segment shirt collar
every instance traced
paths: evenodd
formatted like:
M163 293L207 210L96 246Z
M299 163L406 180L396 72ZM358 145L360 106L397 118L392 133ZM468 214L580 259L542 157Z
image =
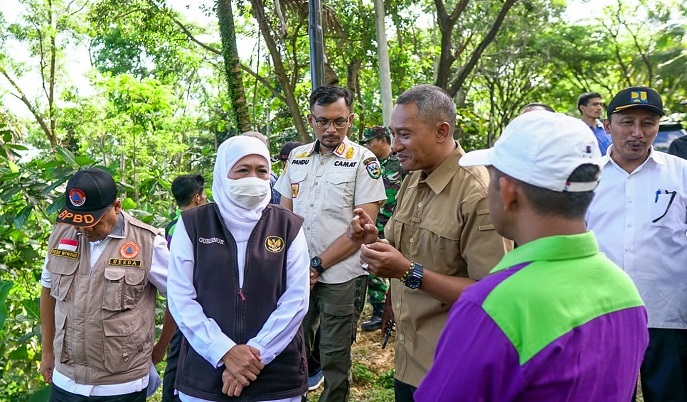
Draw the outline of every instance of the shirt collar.
M497 265L492 269L490 273L494 273L524 263L539 261L553 261L575 259L592 256L599 253L599 248L594 234L590 231L581 234L571 235L563 235L544 237L524 244L507 253Z
M431 173L424 179L425 182L437 195L446 187L457 170L460 169L458 162L461 156L466 154L458 142L455 142L456 147L444 162L443 162ZM421 177L420 181L422 181Z
M649 150L649 157L640 165L635 169L632 173L636 172L642 169L645 164L650 160L660 165L666 166L667 162L666 159L665 154L659 151L656 151L652 145ZM606 155L602 156L601 160L602 166L606 166L610 163L620 169L623 170L611 157L611 153L613 149L613 144L611 144L608 149Z
M125 232L124 217L122 213L121 212L118 216L118 220L117 222L111 231L108 235L108 237L117 238L124 238L125 236Z
M332 153L340 158L344 158L347 153L348 149L352 148L352 143L346 135L344 138L334 150ZM308 153L309 156L316 152L319 152L320 144L319 140L316 140L312 145Z

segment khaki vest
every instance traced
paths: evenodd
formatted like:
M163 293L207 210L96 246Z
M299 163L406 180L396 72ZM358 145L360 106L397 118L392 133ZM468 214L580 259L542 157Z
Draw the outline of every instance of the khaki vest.
M78 235L74 227L66 224L57 224L49 240L47 268L51 277L51 296L56 299L55 314L56 331L54 340L55 368L61 373L81 384L101 385L122 383L142 378L148 374L154 338L154 315L156 288L147 280L151 267L154 237L159 233L157 229L135 220L122 211L124 227L124 239L110 238L106 247L91 271L89 261L89 244L85 236ZM66 241L61 243L62 239L78 241L77 250L70 251Z

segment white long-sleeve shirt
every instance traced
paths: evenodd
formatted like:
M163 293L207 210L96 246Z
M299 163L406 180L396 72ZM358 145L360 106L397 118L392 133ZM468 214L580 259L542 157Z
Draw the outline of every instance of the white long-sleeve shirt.
M648 159L631 173L627 173L607 155L599 184L586 216L588 227L595 233L602 251L631 277L638 289L648 311L648 327L653 328L687 329L687 283L685 279L687 254L687 161L652 149Z
M171 253L167 286L169 306L170 311L182 332L195 351L215 367L222 367L222 357L237 343L222 332L218 324L212 319L206 316L201 305L196 300L197 294L193 284L194 259L193 246L185 227L182 216L178 221L170 247ZM276 307L257 335L248 341L248 345L260 350L261 361L265 366L283 351L296 334L308 309L309 293L309 258L305 236L302 227L287 251L287 277L286 290L279 299ZM243 285L247 241L237 241L239 285ZM185 401L204 401L181 393L180 398ZM279 401L299 401L301 397L284 399Z

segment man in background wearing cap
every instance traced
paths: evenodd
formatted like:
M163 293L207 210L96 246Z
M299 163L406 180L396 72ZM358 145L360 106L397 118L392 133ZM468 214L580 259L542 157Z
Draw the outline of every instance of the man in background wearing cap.
M391 217L396 206L396 198L398 191L405 176L405 172L402 167L396 154L391 149L391 131L388 127L376 126L364 130L362 139L358 142L373 152L380 162L382 171L382 177L387 198L384 204L380 209L376 222L379 238L384 238L384 227ZM382 318L385 306L385 297L387 293L388 286L385 278L381 278L371 274L368 278L367 296L373 310L370 320L363 322L360 328L364 331L372 331L382 328Z
M42 288L40 304L42 339L42 351L40 371L45 381L52 384L50 402L76 402L94 400L145 401L150 372L155 372L151 361L154 336L156 289L165 294L169 255L166 242L157 229L134 219L123 211L114 180L110 174L96 167L77 172L67 183L65 206L58 215L56 225L49 239L48 250L41 279Z
M548 112L534 111L514 118L492 149L470 152L458 161L461 166L488 165L491 179L487 193L492 220L500 234L515 241L519 247L505 255L488 276L467 289L453 306L437 347L434 364L415 394L416 401L630 401L643 355L647 344L646 311L636 288L628 276L600 252L593 233L586 230L584 216L598 182L600 153L593 135L579 119Z
M297 147L303 145L301 142L294 141L288 142L283 145L279 153L272 156L272 162L280 162L281 171L283 172L286 168L290 152ZM272 204L280 204L281 195L274 187L278 179L277 175L272 170L270 173L270 185L272 190L272 194L270 202Z
M687 162L675 156L656 151L652 145L658 133L659 119L664 113L661 96L649 87L630 87L619 92L610 102L605 126L613 141L609 154L604 157L601 181L587 215L588 226L597 235L602 251L628 274L637 286L648 311L649 345L641 370L641 379L644 401L687 401L687 284L685 273L687 252Z
M604 110L603 101L600 94L595 92L586 92L579 96L577 104L578 109L582 115L581 119L589 128L594 134L597 140L600 151L602 155L606 155L607 149L611 145L611 140L604 127L602 120L603 108Z
M397 206L385 229L386 239L378 242L375 221L358 209L349 229L350 236L360 242L360 224L365 228L363 241L371 244L361 247L361 259L376 276L390 278L392 311L396 319L394 399L398 402L413 401L413 393L431 366L437 341L450 307L464 289L486 275L513 244L497 234L490 219L486 196L489 177L485 167L462 168L457 165L464 152L453 136L456 118L456 107L449 95L441 88L430 85L418 85L406 91L397 99L391 120L391 128L394 134L393 147L405 171L409 172L398 193Z

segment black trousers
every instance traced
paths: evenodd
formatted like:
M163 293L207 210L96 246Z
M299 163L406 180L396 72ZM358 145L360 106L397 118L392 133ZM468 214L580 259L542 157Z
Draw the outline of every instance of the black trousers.
M183 336L180 330L177 328L174 333L167 351L166 367L163 375L162 396L162 402L180 402L178 395L174 395L174 388L177 370L178 361L180 352L180 348Z
M146 402L146 389L137 392L126 394L110 396L91 396L89 397L71 393L64 390L52 384L49 402Z
M649 344L640 370L641 376L641 384L644 402L661 402L665 401L678 402L687 402L687 329L673 329L649 328Z
M394 384L395 402L414 402L414 393L418 388L408 384L400 381L394 378Z

